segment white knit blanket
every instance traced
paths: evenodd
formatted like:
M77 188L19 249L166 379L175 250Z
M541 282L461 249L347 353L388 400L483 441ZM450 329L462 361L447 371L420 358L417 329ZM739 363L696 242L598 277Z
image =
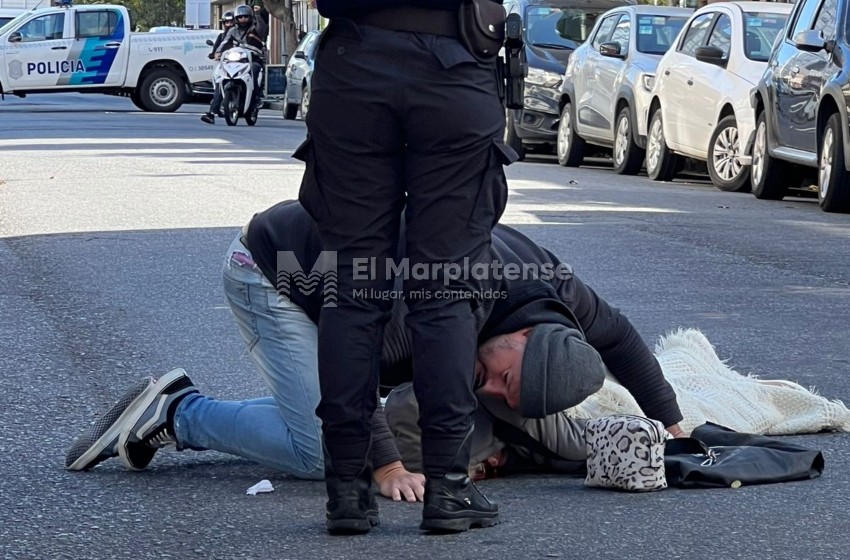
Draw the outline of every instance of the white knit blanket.
M728 427L739 432L769 435L783 435L811 433L827 430L850 432L850 410L840 401L831 401L791 381L779 380L762 380L752 375L744 376L729 368L717 355L712 345L698 329L684 329L661 338L655 348L655 354L667 379L675 390L684 419L680 426L688 434L697 426L709 421ZM633 397L610 375L601 390L577 406L568 410L566 415L581 418L592 418L615 414L643 414Z

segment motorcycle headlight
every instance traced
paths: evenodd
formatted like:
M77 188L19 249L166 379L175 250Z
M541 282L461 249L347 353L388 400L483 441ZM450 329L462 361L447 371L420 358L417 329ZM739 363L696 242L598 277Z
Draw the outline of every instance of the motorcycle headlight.
M562 76L553 72L548 71L536 68L529 68L527 77L525 79L526 83L552 88L560 86L562 80Z
M225 60L229 62L243 62L244 58L240 52L236 51L232 52L228 52L225 57Z
M643 74L642 79L642 85L646 91L651 92L654 86L655 80L655 74Z

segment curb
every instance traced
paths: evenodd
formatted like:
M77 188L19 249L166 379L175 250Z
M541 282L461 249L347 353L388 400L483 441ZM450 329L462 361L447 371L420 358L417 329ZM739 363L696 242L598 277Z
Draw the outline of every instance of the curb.
M269 109L282 112L284 107L284 104L282 100L264 100L263 105L263 109Z

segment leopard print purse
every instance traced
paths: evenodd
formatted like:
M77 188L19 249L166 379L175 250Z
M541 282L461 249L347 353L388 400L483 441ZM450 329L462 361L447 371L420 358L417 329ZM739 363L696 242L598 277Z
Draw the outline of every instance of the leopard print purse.
M587 473L585 482L587 486L601 487L640 492L660 490L667 488L664 463L664 451L668 435L662 422L638 416L626 415L615 415L590 420L586 423L585 434L587 457Z

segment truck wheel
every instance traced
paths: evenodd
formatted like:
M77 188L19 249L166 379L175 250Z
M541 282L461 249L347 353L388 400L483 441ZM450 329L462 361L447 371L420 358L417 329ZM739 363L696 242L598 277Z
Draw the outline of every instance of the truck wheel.
M138 108L143 111L147 111L147 109L141 100L138 94L137 90L133 90L130 95L130 98L133 104Z
M675 177L679 158L667 147L664 135L661 108L659 107L652 116L649 127L647 143L646 158L646 163L647 173L650 179L657 181L670 181Z
M787 194L789 186L799 186L798 175L790 164L772 157L769 152L767 144L767 135L766 114L764 110L757 118L756 132L752 152L751 175L750 173L752 191L756 198L767 200L780 200Z
M720 120L711 137L708 149L708 171L714 185L720 190L728 192L742 192L751 189L749 178L750 168L742 164L740 159L744 151L737 126L737 121L733 115L729 115Z
M839 113L834 113L828 119L821 142L820 157L818 176L818 196L821 209L827 212L850 213L850 177L845 168L843 135Z
M186 87L183 80L172 70L164 68L157 68L148 73L142 80L138 93L141 102L147 111L156 112L174 112L184 103Z
M525 157L526 151L521 139L518 135L513 120L513 110L508 109L506 112L506 123L504 137L504 144L514 150L518 156L518 161L522 161Z
M294 120L297 116L299 106L294 104L289 103L285 98L284 102L283 113L283 118L287 120Z
M239 117L239 108L240 106L238 93L231 90L226 90L223 95L222 104L226 122L228 126L234 126L238 123Z

